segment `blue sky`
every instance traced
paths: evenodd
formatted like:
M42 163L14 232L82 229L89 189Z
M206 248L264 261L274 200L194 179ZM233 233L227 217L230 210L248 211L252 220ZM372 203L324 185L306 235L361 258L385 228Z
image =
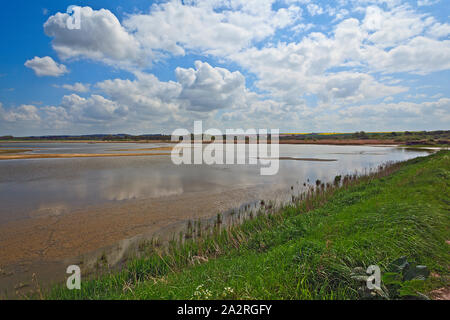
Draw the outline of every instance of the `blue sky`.
M178 127L191 128L194 120L204 120L204 127L227 128L278 128L283 132L334 132L449 129L450 117L450 31L448 2L432 0L407 1L357 0L322 1L304 0L246 0L132 1L27 1L6 2L0 14L0 31L3 41L0 63L0 134L27 135L109 133L169 133ZM69 29L66 22L78 13L80 18L80 30ZM66 13L70 5L75 5L75 15Z

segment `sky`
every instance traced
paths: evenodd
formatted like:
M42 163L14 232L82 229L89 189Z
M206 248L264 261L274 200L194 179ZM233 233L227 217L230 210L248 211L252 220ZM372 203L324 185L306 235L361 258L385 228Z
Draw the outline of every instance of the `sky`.
M194 121L203 120L203 128L234 129L278 129L282 132L353 132L357 131L448 130L450 121L450 3L446 0L348 0L326 1L302 0L224 0L146 1L142 0L48 1L15 0L3 3L0 13L0 33L3 43L0 52L0 134L17 136L116 133L142 134L161 133L170 134L174 129L185 128L192 131Z

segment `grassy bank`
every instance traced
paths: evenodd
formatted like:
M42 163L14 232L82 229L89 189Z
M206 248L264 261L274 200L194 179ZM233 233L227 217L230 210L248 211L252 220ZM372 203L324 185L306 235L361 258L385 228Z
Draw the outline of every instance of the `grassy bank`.
M391 262L402 256L406 256L408 261L427 266L432 275L424 281L415 280L389 287L390 298L396 298L407 292L428 294L432 289L449 285L450 246L447 242L450 238L450 193L450 151L441 151L430 156L384 166L374 173L358 178L353 176L337 177L334 184L324 185L319 181L305 194L293 199L293 204L278 210L266 204L264 212L256 213L241 225L222 227L219 215L215 227L205 228L195 223L189 224L187 231L167 247L162 246L156 241L143 245L144 257L133 259L123 271L106 274L96 279L82 282L82 290L70 291L60 285L43 296L48 299L332 299L357 299L360 283L351 277L355 267L366 268L370 265L378 265L384 274Z

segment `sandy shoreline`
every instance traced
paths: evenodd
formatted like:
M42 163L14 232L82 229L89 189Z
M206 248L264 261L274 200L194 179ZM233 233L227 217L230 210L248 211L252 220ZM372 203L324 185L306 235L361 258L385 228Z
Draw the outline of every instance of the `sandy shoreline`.
M171 151L175 148L171 146L167 147L142 148L136 149L118 149L113 153L104 153L62 154L37 154L23 153L31 150L23 150L17 149L15 153L14 150L0 150L0 160L40 159L73 158L86 158L109 157L120 157L143 156L170 156L172 153L136 153L130 151ZM288 140L280 140L278 144L307 144L330 145L379 145L394 144L394 142L389 140L324 140L318 141ZM330 160L302 158L294 158L290 159L286 158L280 158L280 160L318 161L330 161ZM64 141L60 143L75 143L71 141ZM109 142L94 142L97 143L111 143Z
M0 143L6 143L10 144L17 143L70 143L68 144L75 143L98 144L120 144L127 143L125 144L140 143L173 143L169 140L149 140L127 141L109 141L87 140L17 140L13 141L9 140L0 140Z
M172 153L114 153L110 154L18 154L0 155L0 160L7 160L30 159L38 159L59 158L84 158L107 157L118 157L141 156L170 156Z
M329 139L311 140L289 139L280 139L279 142L281 144L308 144L315 145L313 144L322 145L397 145L401 143L394 140L385 139L387 140L379 139ZM70 143L103 144L131 144L159 143L172 144L179 143L179 141L161 140L149 140L127 141L107 141L85 140L25 140L18 141L0 141L0 143Z
M397 145L400 143L393 140L369 139L346 139L338 140L333 139L313 140L307 140L285 139L280 139L279 144L300 144L323 145Z
M85 158L108 157L116 157L139 156L162 156L171 155L171 153L134 153L130 152L126 153L117 153L115 152L134 151L171 151L175 148L171 146L169 147L156 147L152 148L130 149L112 150L116 153L80 153L72 154L68 153L58 154L46 154L24 153L32 151L28 149L0 149L0 160L30 159L60 158Z

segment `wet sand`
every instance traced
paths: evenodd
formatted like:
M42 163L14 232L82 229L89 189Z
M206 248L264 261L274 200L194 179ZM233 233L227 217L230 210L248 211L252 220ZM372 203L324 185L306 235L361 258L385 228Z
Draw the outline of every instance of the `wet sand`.
M34 277L46 284L65 279L65 270L69 264L83 264L82 269L89 264L91 268L101 255L108 251L108 261L113 265L123 260L127 253L124 243L130 245L137 236L171 235L185 229L188 220L215 218L217 213L235 209L249 197L249 193L260 191L243 188L224 192L201 192L133 201L126 201L122 203L94 206L64 214L48 212L25 219L11 222L0 226L0 255L1 259L0 270L0 289L8 291L8 296L17 297L18 293L36 290L36 284L32 282ZM273 190L262 196L273 196ZM4 292L0 292L1 297Z
M295 144L328 145L397 145L400 143L393 140L371 139L331 139L309 140L285 139L280 139L279 144Z
M125 149L111 150L115 153L75 153L72 154L68 153L59 154L25 153L34 151L30 149L0 149L0 160L7 160L30 159L45 159L68 158L84 158L107 157L117 157L140 156L164 156L171 155L171 153L139 153L136 151L171 151L175 148L171 146L169 147L157 147L149 148L129 149ZM120 153L116 153L117 152L122 152Z
M118 157L141 156L170 156L172 153L110 153L106 154L16 154L0 155L0 160L8 160L31 159L42 159L63 158L83 158L106 157Z
M173 147L157 147L155 148L148 148L130 149L123 149L111 150L114 151L118 152L133 151L171 151L175 148Z
M207 194L203 193L186 195L150 200L127 201L122 204L115 204L96 206L71 212L67 214L48 213L25 220L13 221L4 225L0 226L0 253L3 265L23 260L34 259L59 259L79 255L141 233L147 233L180 221L207 217L210 211L219 207L227 208L227 203L235 203L234 199L242 190L223 193L219 201L219 194ZM189 208L184 210L186 203L190 203Z
M259 158L257 159L266 160L276 160L274 159L282 160L286 160L303 161L309 161L326 162L330 162L337 161L337 159L332 159L314 158L306 158L288 157L280 157L276 158Z
M30 149L0 149L0 155L5 154L13 154L26 152L33 151Z

